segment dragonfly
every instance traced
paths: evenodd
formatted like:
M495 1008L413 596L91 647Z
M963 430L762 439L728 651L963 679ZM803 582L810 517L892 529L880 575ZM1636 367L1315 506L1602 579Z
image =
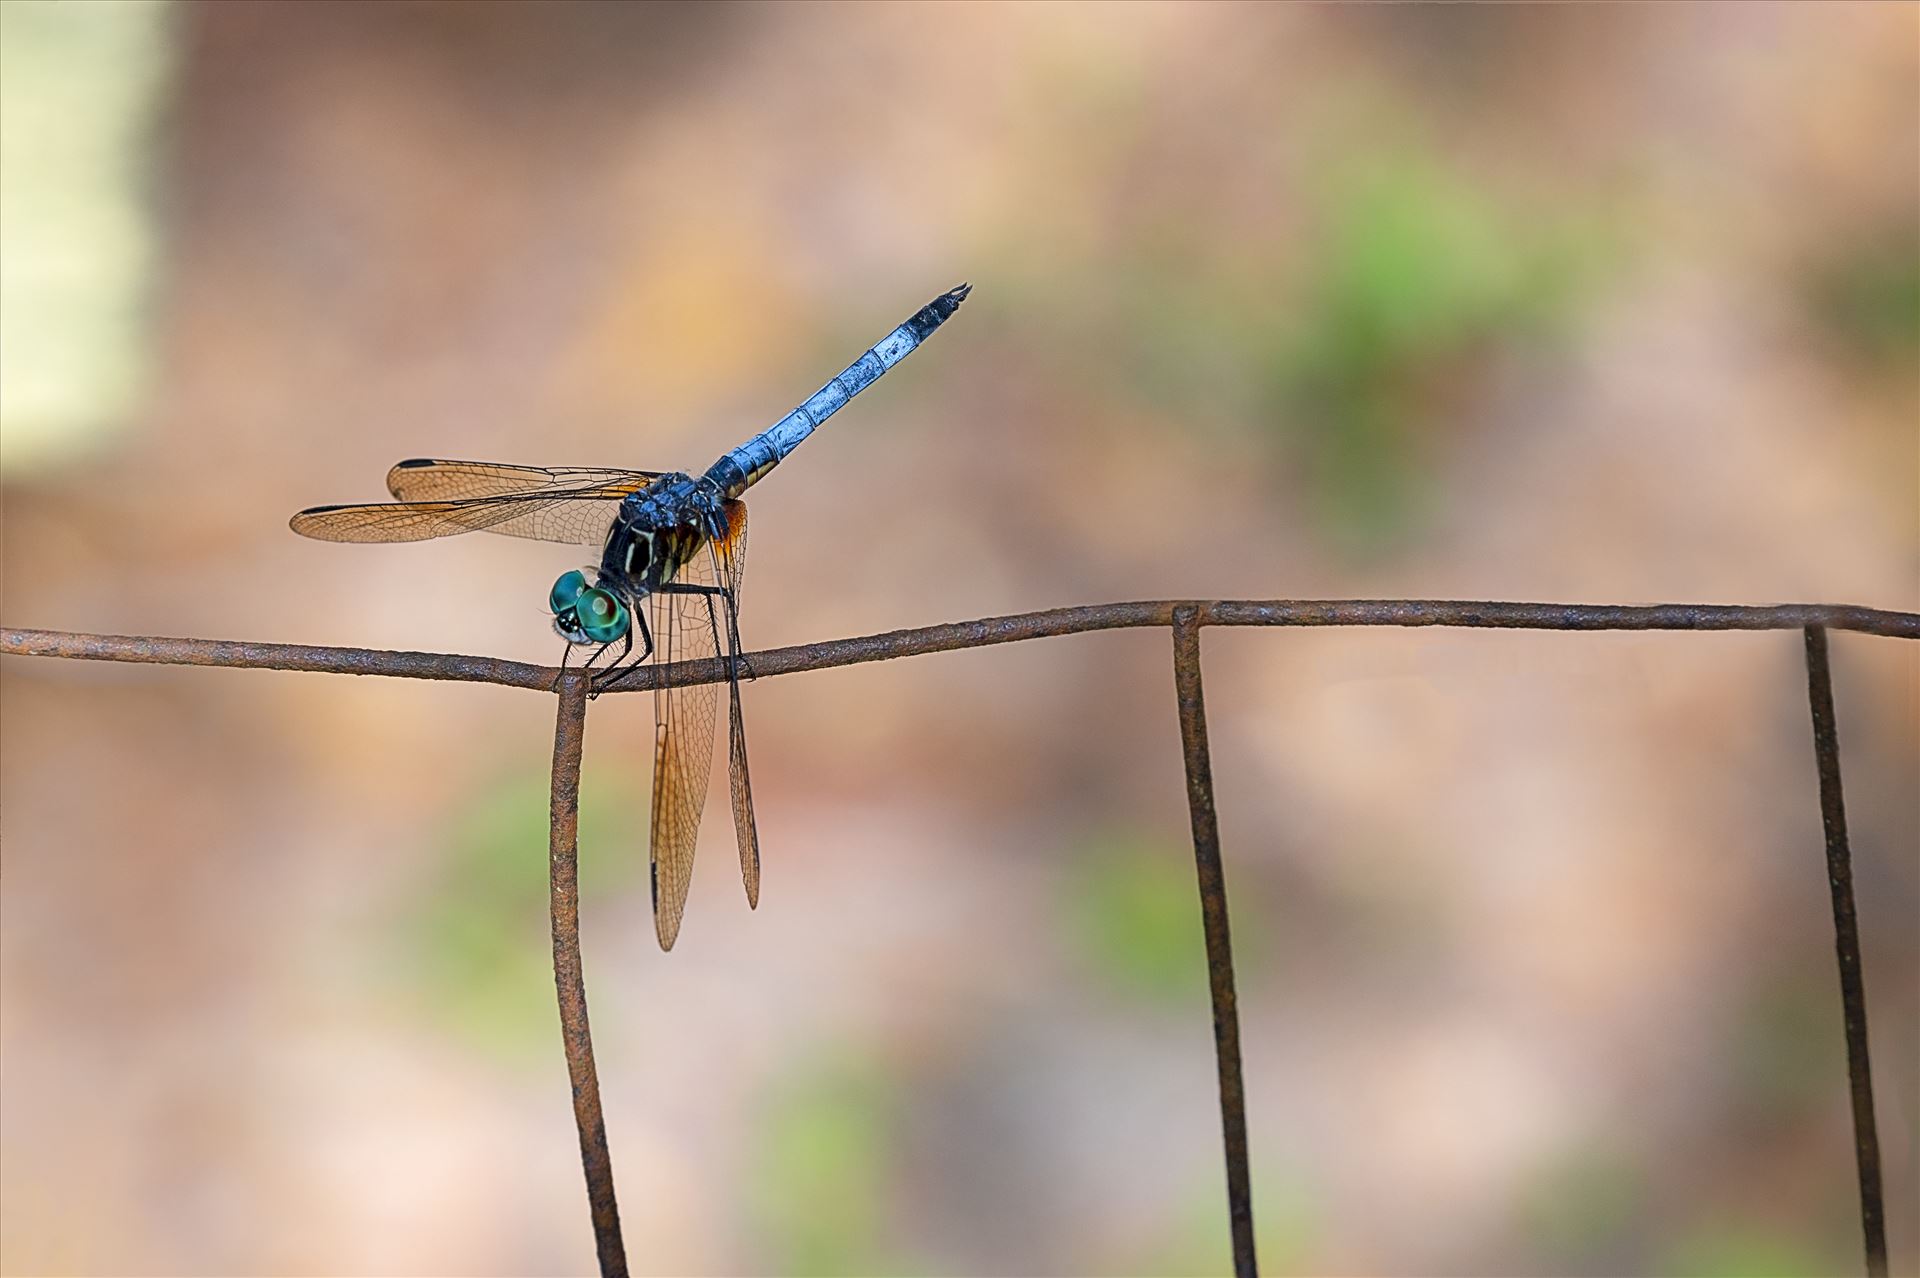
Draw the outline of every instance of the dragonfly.
M547 596L555 630L572 650L591 647L587 668L611 651L610 663L592 673L594 691L604 691L649 660L657 664L727 656L730 796L742 876L750 908L758 908L761 868L741 709L738 612L747 538L746 492L846 403L906 357L954 314L971 289L964 283L931 301L778 422L717 459L703 474L588 467L546 467L434 459L401 460L386 476L392 502L312 507L291 517L292 531L319 540L355 543L413 542L476 531L601 548L591 583L580 569L561 574ZM680 930L711 767L719 686L713 683L654 689L655 730L649 827L650 880L656 935L663 950L671 950Z

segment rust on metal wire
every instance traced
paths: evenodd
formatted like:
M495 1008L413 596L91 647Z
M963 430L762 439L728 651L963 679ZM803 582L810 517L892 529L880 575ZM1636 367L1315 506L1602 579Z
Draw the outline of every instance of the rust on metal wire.
M1797 630L1812 626L1920 640L1920 614L1845 605L1786 605L1764 606L1676 604L1642 606L1414 600L1137 601L1056 609L754 652L737 659L756 678L960 649L1111 629L1170 626L1177 608L1193 609L1199 626L1428 626L1575 631ZM10 628L0 630L0 653L126 662L276 669L467 681L549 691L560 673L556 668L473 656L215 640L102 635ZM720 658L635 670L610 693L724 681L728 665Z
M1197 608L1175 608L1172 619L1175 684L1209 978L1219 1094L1222 1117L1233 1264L1237 1278L1251 1278L1258 1273L1252 1219L1245 1095L1225 883L1211 773L1201 668Z
M85 634L10 628L0 631L0 653L135 663L269 669L492 683L551 691L555 684L556 670L531 664L464 655L222 640Z
M589 682L583 674L569 673L559 681L551 789L550 856L550 903L554 974L572 1099L601 1273L608 1278L625 1278L627 1269L591 1039L579 937L577 847L579 786Z
M1433 600L1373 600L1281 601L1218 601L1200 604L1202 625L1286 625L1509 628L1565 631L1650 630L1707 631L1797 629L1811 624L1904 638L1920 638L1920 615L1851 605L1780 605L1762 606L1693 604L1609 605Z
M1606 631L1803 630L1839 964L1868 1274L1887 1274L1883 1203L1867 1053L1867 1019L1835 731L1825 631L1832 629L1920 640L1920 614L1845 605L1609 605L1407 600L1140 601L1057 609L763 651L735 657L743 674L760 677L1100 630L1165 626L1173 630L1176 681L1209 971L1228 1178L1229 1214L1236 1274L1255 1273L1244 1093L1224 883L1208 755L1199 660L1199 630L1205 626L1433 626L1587 632ZM627 1273L588 1025L578 937L577 800L585 709L592 688L584 672L465 655L141 636L112 636L0 628L0 653L122 662L274 669L475 682L558 693L550 855L555 978L578 1130L602 1274ZM729 677L727 661L711 659L633 670L617 692L720 681Z
M1868 1025L1861 952L1844 803L1826 631L1817 625L1804 629L1809 698L1842 1001L1843 1019L1867 1273L1874 1278L1885 1278L1889 1263L1884 1220L1884 1203L1868 1047Z

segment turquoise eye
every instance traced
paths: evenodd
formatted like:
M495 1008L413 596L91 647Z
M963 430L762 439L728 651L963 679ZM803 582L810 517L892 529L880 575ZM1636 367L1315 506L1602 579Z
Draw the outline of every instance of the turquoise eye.
M564 574L557 579L550 593L550 610L559 616L573 609L583 592L587 590L586 579L580 571L574 570Z
M610 592L596 588L587 588L580 593L574 607L581 631L595 642L606 643L612 642L625 635L629 627L629 617L627 607Z

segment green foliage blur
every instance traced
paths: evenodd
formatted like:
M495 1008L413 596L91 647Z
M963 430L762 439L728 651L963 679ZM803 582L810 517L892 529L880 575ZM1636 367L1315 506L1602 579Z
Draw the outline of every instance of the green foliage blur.
M911 1274L917 1272L891 1241L893 1160L892 1133L899 1101L893 1077L882 1063L850 1049L839 1055L801 1063L767 1093L752 1129L754 1145L747 1189L749 1214L763 1252L779 1272L803 1276L847 1274Z
M1281 1167L1261 1166L1256 1159L1252 1204L1256 1253L1265 1272L1282 1274L1305 1272L1321 1233L1317 1223L1321 1209L1311 1196L1305 1178L1287 1174ZM1129 1263L1122 1272L1146 1278L1233 1272L1229 1225L1224 1202L1224 1184L1211 1181L1194 1187L1176 1215L1174 1227L1158 1246Z
M547 845L549 806L548 778L544 772L517 772L478 790L460 807L436 871L393 924L389 943L409 960L396 967L414 980L420 1012L481 1050L514 1064L544 1063L550 1054L554 995L547 903L548 861L536 852ZM632 840L614 796L621 792L611 779L589 772L582 780L578 832L584 849L625 848ZM625 893L645 859L643 849L633 848L634 855L581 857L580 894L583 904Z
M1194 1005L1196 999L1204 1001L1207 982L1203 936L1191 851L1124 830L1097 834L1071 855L1072 875L1065 904L1074 937L1091 970L1112 993L1135 1002L1172 1007Z
M1855 358L1912 379L1920 351L1920 228L1907 225L1864 237L1835 252L1810 272L1807 288L1810 310L1839 347Z
M1424 150L1410 148L1348 162L1329 176L1295 300L1295 322L1270 328L1268 348L1257 353L1273 391L1269 419L1305 470L1320 526L1333 544L1351 554L1372 555L1397 547L1419 524L1434 498L1436 460L1488 393L1488 383L1502 362L1537 354L1558 332L1593 280L1605 246L1595 225L1562 209L1531 215Z

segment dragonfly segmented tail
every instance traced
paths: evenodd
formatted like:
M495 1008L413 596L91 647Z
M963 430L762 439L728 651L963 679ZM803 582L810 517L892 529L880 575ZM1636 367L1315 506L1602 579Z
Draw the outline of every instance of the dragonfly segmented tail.
M909 354L956 311L970 291L970 285L963 284L929 303L778 423L723 456L707 471L706 478L714 482L728 498L737 498L793 450L824 421Z

